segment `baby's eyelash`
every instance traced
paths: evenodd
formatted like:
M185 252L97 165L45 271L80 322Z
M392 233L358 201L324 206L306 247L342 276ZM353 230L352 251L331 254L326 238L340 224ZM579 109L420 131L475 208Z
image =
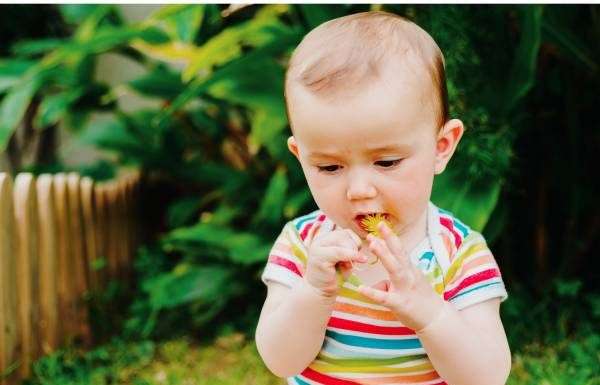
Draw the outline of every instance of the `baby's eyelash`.
M392 160L384 160L375 162L376 164L385 168L388 168L393 167L400 163L403 160L401 159L396 159ZM383 165L384 164L386 165Z
M332 173L336 171L341 167L337 165L328 165L326 166L317 166L319 172L330 173Z

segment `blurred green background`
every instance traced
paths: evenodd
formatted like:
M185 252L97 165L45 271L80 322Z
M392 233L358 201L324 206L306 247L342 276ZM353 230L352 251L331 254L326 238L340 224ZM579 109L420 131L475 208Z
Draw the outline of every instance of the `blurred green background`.
M71 5L0 5L0 171L21 172L77 171L100 180L111 179L120 167L136 167L143 171L146 241L137 254L135 289L129 292L117 284L88 298L97 346L88 351L72 345L36 362L28 384L280 384L264 367L253 344L253 333L266 291L259 278L270 247L286 220L316 209L297 163L284 144L289 132L283 98L283 76L290 53L308 30L331 18L371 9L391 11L413 20L431 34L445 54L451 115L464 121L467 131L448 170L435 180L433 201L484 233L500 265L510 296L501 309L514 360L509 384L600 384L600 299L595 248L599 235L597 152L600 147L598 119L600 8L594 5L213 5L125 6ZM116 303L124 304L117 313L111 308Z

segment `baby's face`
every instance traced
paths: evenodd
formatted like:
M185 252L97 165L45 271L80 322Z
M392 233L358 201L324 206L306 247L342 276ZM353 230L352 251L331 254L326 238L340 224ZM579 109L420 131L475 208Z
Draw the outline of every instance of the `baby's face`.
M288 141L289 148L299 159L310 189L319 208L339 226L351 229L364 239L367 233L360 224L361 215L372 213L384 213L398 234L406 232L424 215L430 197L436 165L436 151L438 126L430 105L424 105L416 83L412 80L404 80L403 90L399 91L383 85L373 87L356 97L334 103L326 103L297 86L288 93L289 111L294 134Z

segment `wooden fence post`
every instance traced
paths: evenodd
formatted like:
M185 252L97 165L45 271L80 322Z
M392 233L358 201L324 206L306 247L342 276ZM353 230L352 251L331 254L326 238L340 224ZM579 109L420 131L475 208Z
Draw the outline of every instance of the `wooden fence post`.
M56 217L55 197L52 175L44 174L37 177L37 187L39 222L39 240L40 274L39 278L40 288L40 333L42 354L49 354L59 346L58 301L57 267L58 263L58 231Z
M81 178L81 204L83 216L84 240L87 259L87 268L89 280L89 289L93 292L98 292L101 287L101 271L97 267L97 261L100 256L98 252L97 226L98 226L95 203L95 186L93 180L88 177Z
M5 372L15 364L19 358L20 352L18 340L17 303L16 262L17 255L16 251L17 245L14 228L15 224L14 217L13 192L13 185L10 176L4 173L0 173L0 372ZM17 380L14 373L0 383L5 384L15 384Z
M107 283L109 280L109 271L107 249L107 239L108 241L107 230L108 222L105 195L105 184L96 184L94 188L94 201L96 220L96 229L95 234L97 243L96 244L97 247L96 252L97 256L103 260L104 264L98 275L100 281L99 284L101 288L105 288Z
M67 185L67 179L65 173L59 173L54 175L55 200L56 205L58 236L58 263L57 267L58 301L59 315L61 319L60 328L61 344L69 344L74 336L76 329L75 296L74 298L75 288L73 280L74 268L72 264L70 228L70 218L69 197Z
M31 364L39 355L39 337L38 333L39 311L39 270L38 241L39 225L37 219L38 214L35 181L33 175L29 173L21 173L15 178L14 192L15 226L19 243L17 264L17 286L20 338L22 347L21 356L20 375L25 377L30 375Z
M88 295L88 277L87 260L85 252L83 222L81 206L81 202L80 175L70 172L67 176L67 185L69 196L69 211L71 219L70 224L70 240L72 247L71 262L74 269L74 275L72 278L75 283L75 305L77 329L76 327L77 338L87 346L91 345L91 332L89 328L88 315L88 308L85 300Z

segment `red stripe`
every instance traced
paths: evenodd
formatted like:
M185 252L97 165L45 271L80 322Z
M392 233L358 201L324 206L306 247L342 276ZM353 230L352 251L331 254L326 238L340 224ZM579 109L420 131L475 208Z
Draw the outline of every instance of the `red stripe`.
M310 222L312 223L307 224L304 228L300 235L302 240L305 240L307 236L308 232L312 226L313 226L314 222Z
M323 214L319 216L318 216L314 222L311 222L304 226L303 230L301 232L300 236L302 240L305 240L308 234L308 233L315 223L319 222L323 222L326 216Z
M440 223L445 227L454 235L455 245L457 249L459 248L462 242L462 238L460 236L454 229L453 221L451 219L443 217L440 217Z
M342 329L382 335L415 335L414 330L407 327L393 327L372 325L354 321L348 320L343 319L335 317L331 317L328 323L328 326Z
M289 260L280 257L275 255L270 255L269 258L269 262L284 267L298 275L302 277L302 274L298 268L296 264Z
M326 385L360 385L359 383L352 381L344 380L329 376L323 374L315 371L307 367L301 374L303 376L311 380L316 381L321 384Z
M490 268L492 269L485 270L473 275L467 277L455 288L448 292L444 292L444 299L447 300L453 297L460 291L465 288L469 286L488 279L500 276L499 270L494 268Z

